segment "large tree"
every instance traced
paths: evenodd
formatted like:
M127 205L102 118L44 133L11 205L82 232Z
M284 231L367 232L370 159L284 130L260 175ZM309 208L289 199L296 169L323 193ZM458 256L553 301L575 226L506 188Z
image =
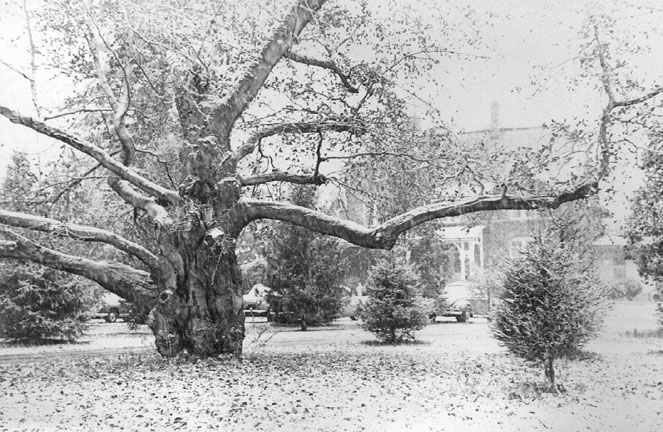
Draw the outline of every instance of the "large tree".
M74 2L48 2L41 21L50 40L43 47L54 69L65 72L75 94L65 102L66 112L45 116L43 109L31 117L0 105L0 116L68 146L95 160L87 172L106 179L109 208L117 209L117 198L140 231L125 237L103 225L81 225L20 212L0 210L0 258L32 261L86 277L126 300L151 307L150 325L160 354L173 356L185 349L198 356L241 352L244 333L241 275L236 256L237 238L250 223L264 218L284 221L367 248L390 249L402 233L431 220L485 210L551 208L595 194L610 155L606 131L613 111L656 95L621 100L612 92L600 125L598 154L606 156L596 170L533 195L513 193L506 182L497 194L486 194L482 187L472 196L461 185L481 172L472 168L483 150L460 147L451 134L438 137L436 173L446 170L426 204L367 226L282 201L273 185L288 183L320 185L335 180L329 175L344 159L350 169L358 157L399 157L402 164L432 164L419 154L417 136L411 132L401 92L417 92L403 83L435 85L436 73L428 67L459 54L453 40L474 41L474 35L459 32L472 24L458 21L472 15L456 9L445 10L436 3L387 2L379 8L370 2L328 2L324 0L281 0L253 2L218 1L214 2L100 2L87 7ZM107 244L136 260L102 261L49 248L20 233L19 228L46 232L75 241ZM79 118L71 132L65 130L60 119ZM456 182L451 194L444 193L446 181ZM491 164L483 159L478 169Z

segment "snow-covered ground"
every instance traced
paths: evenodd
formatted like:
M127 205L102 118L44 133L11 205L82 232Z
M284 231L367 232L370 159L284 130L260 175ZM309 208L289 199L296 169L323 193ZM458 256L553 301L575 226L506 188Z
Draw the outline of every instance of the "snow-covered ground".
M164 360L148 349L136 354L75 356L0 364L0 431L176 430L289 431L561 431L612 431L647 432L663 430L663 339L651 336L657 325L652 302L619 302L609 314L604 332L586 348L593 354L583 361L559 362L558 373L567 391L556 395L539 392L535 384L542 381L542 373L508 354L490 338L487 322L478 318L466 324L439 321L418 333L419 343L396 346L380 345L354 321L342 319L327 327L301 332L296 328L272 328L257 318L254 323L248 320L244 360L226 359L183 363ZM137 336L120 323L95 325L95 341L84 346L122 347L120 341L151 344L151 337L143 328Z

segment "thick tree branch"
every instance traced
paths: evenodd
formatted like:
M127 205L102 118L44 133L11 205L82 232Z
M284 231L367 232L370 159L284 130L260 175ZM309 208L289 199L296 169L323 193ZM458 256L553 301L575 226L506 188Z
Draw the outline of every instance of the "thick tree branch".
M31 261L51 268L82 276L96 282L107 290L118 295L128 301L140 305L152 305L157 295L157 287L151 282L150 273L119 263L92 260L82 257L65 254L39 245L24 237L7 230L0 229L5 236L13 238L10 240L0 240L0 257Z
M16 112L6 107L0 106L0 114L12 122L29 128L36 132L62 142L92 157L96 160L103 166L115 174L147 193L157 198L158 202L166 202L172 204L180 203L181 197L174 191L165 188L141 176L137 173L114 159L107 153L95 145L42 122L29 117L23 116Z
M252 186L274 182L286 182L295 184L310 185L321 185L327 182L329 180L325 176L319 173L309 176L286 173L287 172L273 172L245 178L240 178L239 181L241 186Z
M389 249L394 246L399 235L419 225L432 220L483 211L517 209L530 210L558 208L561 204L593 196L598 192L598 183L584 184L573 190L553 196L543 196L525 197L505 195L495 195L481 196L456 203L438 203L419 207L389 220L377 227L372 229L360 225L354 222L341 219L313 210L285 203L269 202L247 199L242 199L240 203L246 223L259 219L267 218L286 221L319 233L338 237L362 247L378 249Z
M106 243L136 257L146 264L150 269L155 270L159 267L159 262L157 257L148 250L143 247L124 238L112 232L94 227L70 223L64 223L54 219L42 217L21 213L8 211L0 209L0 223L7 225L55 234L62 237L71 238L75 240Z
M117 55L106 42L97 26L88 15L87 22L89 32L87 38L90 49L92 53L98 80L102 89L107 96L114 113L113 118L113 125L114 131L120 142L123 152L123 163L127 166L133 164L135 157L135 148L132 137L125 125L125 117L131 105L131 88L130 77L131 69L127 70L121 63ZM120 65L123 75L123 83L120 98L116 97L108 81L108 68L101 51L97 36L102 40L105 46L114 56ZM92 30L92 26L96 28L96 33Z
M132 188L129 183L114 176L114 178L109 179L109 185L112 189L116 193L129 204L146 212L153 222L160 228L167 228L172 226L173 221L166 209L161 205L152 197L147 197L139 193Z
M315 66L330 70L336 74L341 80L343 84L350 93L359 93L358 89L350 84L348 76L342 72L338 66L332 60L321 60L289 51L284 54L284 57L296 62L312 66Z
M314 12L320 9L327 0L298 0L297 4L288 14L283 23L275 32L271 39L263 49L259 59L250 65L234 87L211 113L210 128L220 141L224 142L228 136L236 120L258 93L274 67L292 45L293 40L297 37L312 18Z

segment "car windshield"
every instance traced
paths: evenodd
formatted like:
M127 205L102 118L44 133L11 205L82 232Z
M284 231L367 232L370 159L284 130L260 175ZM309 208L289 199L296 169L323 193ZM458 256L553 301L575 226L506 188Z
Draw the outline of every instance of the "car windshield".
M445 287L445 292L447 301L452 302L462 299L467 299L472 297L472 292L473 290L471 285L462 283L464 284L450 284Z

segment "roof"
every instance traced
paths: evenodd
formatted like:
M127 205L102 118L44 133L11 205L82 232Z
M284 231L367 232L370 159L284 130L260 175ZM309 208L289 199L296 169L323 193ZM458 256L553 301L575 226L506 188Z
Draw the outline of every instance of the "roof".
M453 239L471 239L476 238L481 236L483 231L485 227L484 225L480 225L471 227L465 226L455 226L445 227L438 230L437 233L442 239L452 240Z

